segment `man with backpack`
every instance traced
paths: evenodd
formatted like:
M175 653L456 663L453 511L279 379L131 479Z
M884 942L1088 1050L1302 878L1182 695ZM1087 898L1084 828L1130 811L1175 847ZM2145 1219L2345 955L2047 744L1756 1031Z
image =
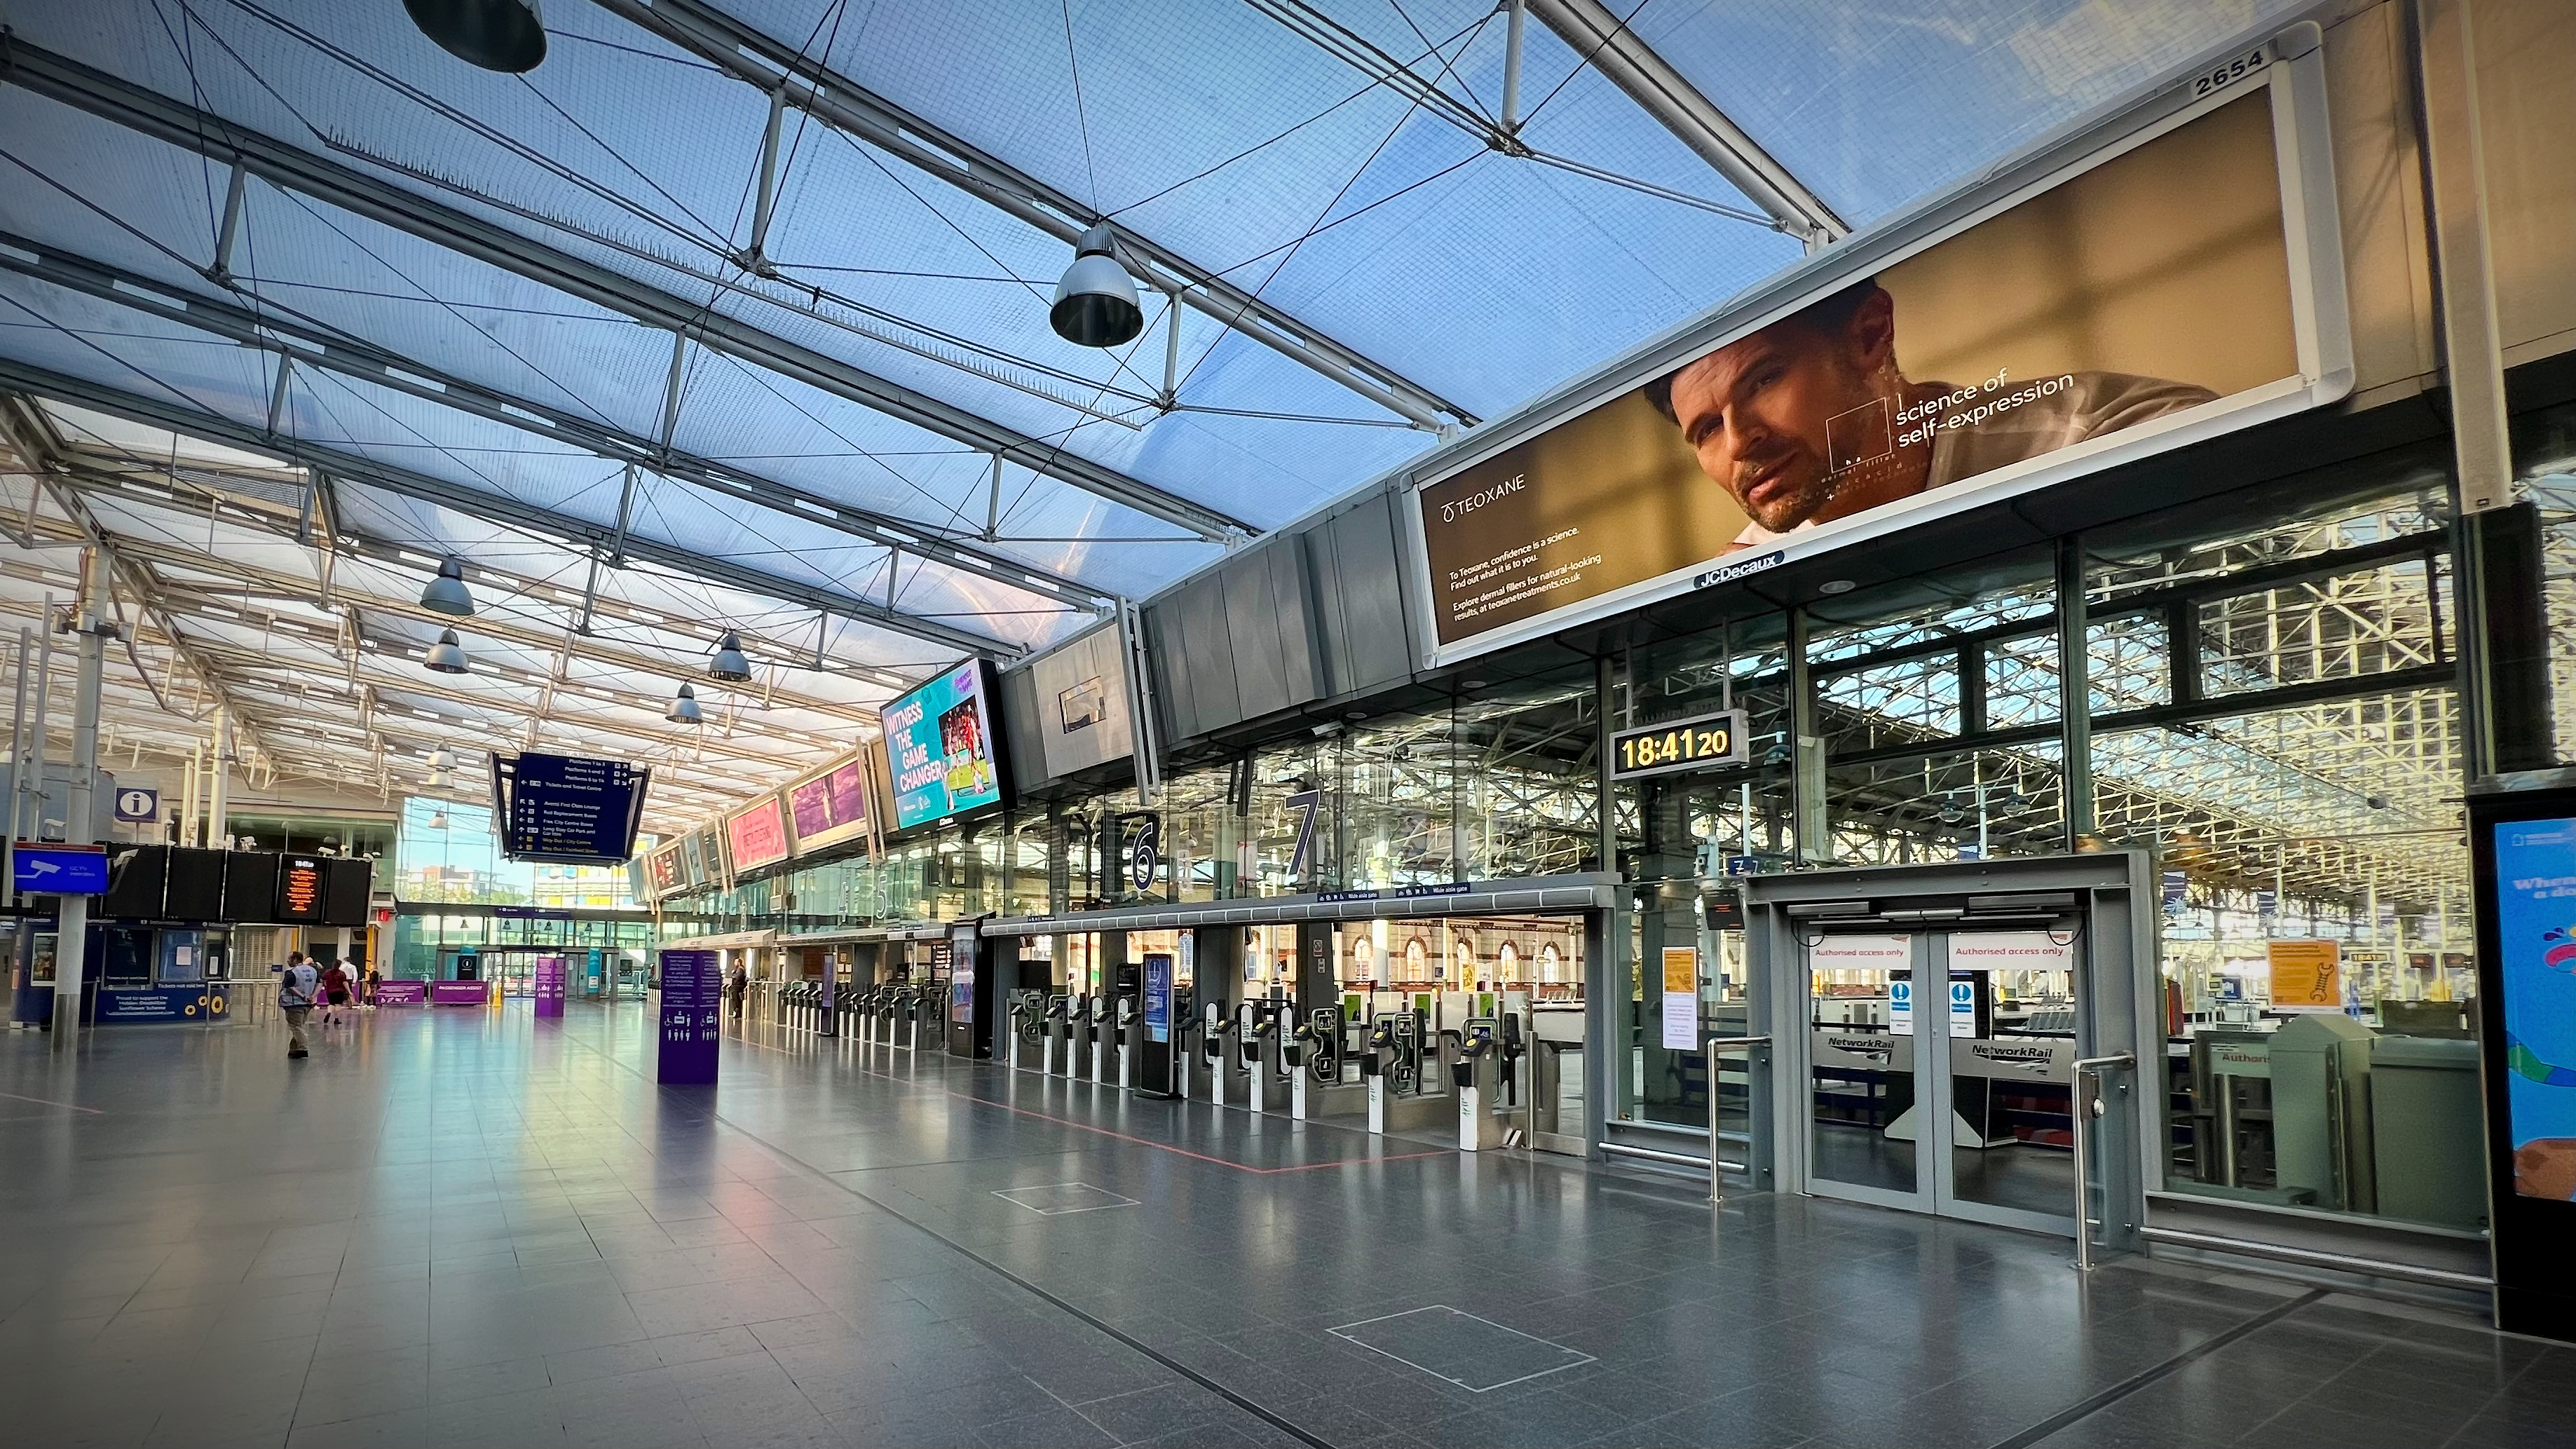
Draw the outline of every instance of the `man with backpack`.
M297 1059L308 1055L305 1033L306 1022L314 1006L319 986L319 974L300 952L292 953L281 975L278 1003L290 1031L288 1058Z

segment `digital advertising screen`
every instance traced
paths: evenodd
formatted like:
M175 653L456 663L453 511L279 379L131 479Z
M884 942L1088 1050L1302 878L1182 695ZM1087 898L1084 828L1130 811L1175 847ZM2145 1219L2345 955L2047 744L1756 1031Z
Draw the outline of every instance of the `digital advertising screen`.
M786 795L796 850L802 854L862 835L867 831L870 787L867 753L863 753L788 787Z
M726 816L725 826L731 858L736 872L750 870L786 859L790 852L780 796L764 795L750 805Z
M2507 1130L2514 1190L2520 1196L2576 1202L2576 817L2493 822L2494 912L2504 1031Z
M911 828L1003 801L1002 775L990 706L992 678L988 663L971 659L883 707L880 717L893 788L896 828Z
M2171 126L2033 194L2005 193L1993 209L1854 274L1816 280L1803 303L1754 311L1710 350L1518 442L1418 485L1412 503L1433 659L1441 664L1696 588L1713 587L1858 538L1873 537L2321 400L2349 384L2309 375L2302 343L2314 329L2305 244L2294 256L2274 109L2290 103L2265 77L2259 53L2248 78Z

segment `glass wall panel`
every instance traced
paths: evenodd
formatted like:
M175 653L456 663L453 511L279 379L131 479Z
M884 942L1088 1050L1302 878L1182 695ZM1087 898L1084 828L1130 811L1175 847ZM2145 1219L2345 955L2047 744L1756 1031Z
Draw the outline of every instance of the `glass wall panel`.
M2541 530L2544 616L2552 646L2550 715L2555 759L2561 764L2576 763L2576 405L2564 405L2523 414L2512 419L2512 438L2520 498L2536 509Z

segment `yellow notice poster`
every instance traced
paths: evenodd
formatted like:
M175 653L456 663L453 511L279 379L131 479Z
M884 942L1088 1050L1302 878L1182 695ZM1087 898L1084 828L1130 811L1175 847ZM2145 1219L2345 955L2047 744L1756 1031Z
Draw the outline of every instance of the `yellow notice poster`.
M1699 952L1694 948L1665 948L1662 953L1663 981L1662 1008L1662 1045L1669 1050L1687 1051L1696 1048L1698 975Z
M2338 942L2330 940L2296 940L2267 942L2273 1011L2280 1012L2341 1012L2343 1005Z

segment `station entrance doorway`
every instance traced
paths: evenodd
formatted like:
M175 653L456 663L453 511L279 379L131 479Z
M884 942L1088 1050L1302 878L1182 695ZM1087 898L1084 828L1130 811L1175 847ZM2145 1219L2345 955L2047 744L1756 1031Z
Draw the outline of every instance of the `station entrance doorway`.
M1745 892L1748 944L1770 989L1772 1110L1769 1125L1779 1184L1793 1191L2069 1236L2078 1232L2079 1193L2096 1242L2133 1247L2142 1218L2142 1082L2162 1081L2161 1062L2142 1078L2131 1050L2155 1004L2142 985L2151 898L2142 854L2104 854L1953 865L1812 872L1750 881Z

